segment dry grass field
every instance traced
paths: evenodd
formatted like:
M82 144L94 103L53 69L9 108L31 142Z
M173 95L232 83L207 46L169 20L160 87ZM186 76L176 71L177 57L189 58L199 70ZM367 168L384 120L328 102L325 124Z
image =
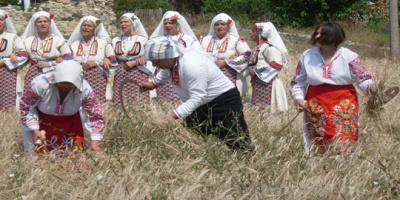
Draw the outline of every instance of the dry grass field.
M366 115L365 104L368 98L360 93L360 137L354 153L350 155L308 157L304 151L302 137L302 116L298 117L281 135L277 135L278 131L297 114L290 100L290 111L283 113L272 114L256 110L249 105L249 94L244 98L245 114L253 144L256 148L254 156L231 152L227 147L215 138L209 138L206 142L194 132L186 128L178 121L166 123L163 118L173 109L151 105L137 105L130 108L131 119L127 118L121 111L113 109L110 105L104 105L104 111L107 121L107 127L103 143L104 153L85 152L86 163L76 160L66 160L37 158L25 159L18 112L0 112L0 126L3 130L0 139L0 199L172 199L396 199L400 198L400 119L400 96L383 106L377 118ZM361 57L365 65L371 70L377 81L384 81L387 87L398 85L400 78L398 61L384 58ZM291 66L279 74L287 89L302 51L310 47L306 44L286 41L290 54L288 58ZM200 34L207 34L208 25L193 27Z

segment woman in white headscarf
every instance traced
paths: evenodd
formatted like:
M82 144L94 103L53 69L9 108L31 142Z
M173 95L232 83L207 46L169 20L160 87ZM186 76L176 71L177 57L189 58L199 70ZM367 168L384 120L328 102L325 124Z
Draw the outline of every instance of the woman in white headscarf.
M247 83L245 76L248 65L248 61L250 54L250 48L244 40L244 38L239 36L235 23L231 17L225 13L221 13L214 17L211 23L208 35L201 39L201 43L204 53L215 62L215 63L223 72L237 87L242 96L244 96L248 90Z
M21 84L22 85L17 69L24 66L28 59L28 55L22 42L16 31L10 18L4 10L0 10L0 38L1 36L0 45L0 82L2 83L0 87L0 92L3 96L3 98L0 98L0 110L6 110L14 108L19 106L18 102L22 94Z
M269 106L270 106L272 112L279 111L286 111L288 108L285 89L281 80L279 79L278 74L283 67L288 68L288 63L286 59L288 52L279 34L274 26L271 22L262 22L260 23L255 23L250 32L250 40L256 42L256 46L253 50L249 62L252 88L252 93L251 104L258 106L264 109Z
M117 61L110 43L111 39L108 34L101 21L97 18L93 16L85 16L80 21L72 33L68 41L73 55L73 59L81 63L84 71L84 77L92 87L100 101L104 102L111 99L111 88L108 82L108 79L110 75L110 68L117 65Z
M121 102L119 91L119 88L122 81L126 79L133 79L140 85L148 80L152 75L153 67L146 65L144 57L144 46L148 40L148 36L139 18L133 13L126 13L120 17L120 36L114 38L112 42L115 54L119 63L114 76L113 91L113 102L119 107ZM127 99L143 102L150 102L150 96L148 92L147 95L141 95L141 99L135 99L138 93L140 88L136 85L132 83L126 83L123 90L123 97Z
M73 150L78 153L83 150L84 135L81 116L79 111L81 108L86 117L84 124L86 129L90 135L92 140L90 148L96 152L101 151L100 144L100 140L102 140L105 124L104 118L101 111L101 105L99 100L90 86L83 78L83 72L82 67L78 62L70 60L55 65L54 70L38 76L32 80L20 102L21 118L24 146L31 154L35 149L34 145L40 139L42 143L39 153L44 153L54 150L62 155L65 153L64 149L68 148ZM46 135L42 137L41 130L45 131Z
M161 39L159 40L167 39L171 39L180 42L185 48L194 50L201 53L203 52L202 48L194 33L184 17L176 11L167 11L163 16L161 21L155 30L150 37L150 39ZM172 86L170 80L163 85L156 89L157 96L157 100L161 103L169 103L173 102L176 103L180 103L181 101L177 95L175 90ZM160 69L157 68L155 71L155 75Z
M25 48L29 54L31 61L31 65L27 73L24 78L24 91L26 90L27 86L29 86L32 79L38 75L53 69L55 64L63 61L64 60L71 60L72 56L71 52L63 36L57 27L53 19L55 16L44 11L39 11L32 16L21 38L24 42Z

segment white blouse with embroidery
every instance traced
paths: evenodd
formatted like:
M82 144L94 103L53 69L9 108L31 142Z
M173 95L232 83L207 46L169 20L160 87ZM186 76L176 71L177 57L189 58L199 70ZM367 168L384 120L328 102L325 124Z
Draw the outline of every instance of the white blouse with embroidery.
M24 65L28 59L28 53L27 53L20 37L14 33L2 32L4 33L0 35L0 58L5 64L9 70L12 70L18 67L20 67ZM11 62L9 56L12 54L16 54L18 57L18 61L17 63L13 63Z
M65 99L63 103L60 102L58 88L56 84L51 84L44 74L42 74L33 79L25 94L21 100L20 104L22 127L22 131L31 131L39 128L40 124L37 109L46 114L57 116L69 116L77 113L81 107L86 116L86 120L84 124L91 137L92 140L100 140L102 139L105 126L105 121L101 111L101 105L93 90L84 79L81 92L77 89L71 90Z
M232 34L227 34L224 38L220 39L216 36L208 35L201 39L201 43L204 53L210 58L214 60L223 59L227 62L228 66L232 68L238 73L242 72L247 68L250 55L250 48L243 38L236 36ZM238 56L234 59L230 59L231 56Z
M308 84L315 86L324 84L339 85L349 85L355 83L365 93L369 84L373 83L372 77L368 69L364 66L359 57L358 54L344 47L339 46L333 57L331 58L331 62L329 66L324 66L324 59L320 51L319 47L312 48L304 52L300 58L294 77L291 83L291 87L290 92L295 102L298 99L304 99L306 88Z
M192 50L193 51L186 51L184 55L180 57L177 63L173 69L161 70L155 77L153 81L155 85L160 85L171 79L172 84L179 97L184 103L174 110L174 112L180 119L184 119L197 109L199 107L209 102L231 89L235 88L234 84L222 73L212 60L208 59L205 55Z
M50 37L44 40L41 40L40 37L36 36L32 36L27 38L24 42L25 46L25 48L29 54L30 59L34 60L35 61L44 61L51 62L51 64L55 64L54 59L59 57L63 57L66 61L72 59L71 54L70 48L69 47L63 39L57 36L53 35L50 36Z
M134 35L136 36L125 37L127 36L122 36L116 37L112 40L112 44L114 48L114 52L119 63L123 63L129 61L138 59L139 57L144 55L144 47L149 38L139 35ZM150 63L146 64L142 66L138 66L139 69L148 74L151 75L154 69L154 68Z

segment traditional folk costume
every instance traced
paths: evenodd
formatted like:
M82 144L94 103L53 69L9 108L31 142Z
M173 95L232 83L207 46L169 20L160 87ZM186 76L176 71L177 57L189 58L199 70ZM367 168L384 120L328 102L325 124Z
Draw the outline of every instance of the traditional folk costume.
M155 30L150 37L152 39L162 40L169 39L174 40L179 42L187 49L192 49L202 54L203 50L193 31L192 30L184 17L177 12L173 11L167 11L163 16L161 21ZM157 95L157 100L162 103L170 103L172 102L177 103L181 102L170 82L166 82L163 86L161 86L156 89ZM169 35L165 33L164 26L164 21L171 18L175 18L178 25L178 29L181 33L177 35ZM157 74L160 70L158 67L153 74Z
M242 107L240 95L237 89L221 71L216 66L210 59L207 59L205 55L193 50L185 51L184 47L176 41L167 40L161 41L151 40L146 44L145 51L145 58L151 60L177 58L177 62L172 69L162 69L154 78L153 83L158 86L170 80L178 95L184 102L173 111L180 119L185 120L189 127L200 128L203 135L214 134L227 141L228 146L235 149L245 149L249 147L250 141L246 124L242 111ZM243 135L243 139L238 137Z
M3 17L6 23L2 34L0 34L0 59L4 62L5 66L0 67L0 82L1 80L0 93L3 95L0 99L0 110L6 110L14 108L19 108L19 100L22 95L22 83L18 73L18 69L24 66L28 59L28 54L25 49L21 39L19 38L15 29L12 22L7 14L4 10L0 10L0 17ZM18 62L13 64L10 60L10 55L15 53L18 57Z
M202 38L201 43L204 53L210 58L214 61L219 60L225 60L228 66L219 69L236 85L240 92L241 96L245 96L248 89L245 75L248 65L248 60L250 56L250 48L246 42L245 42L243 37L240 37L236 28L235 23L229 15L222 13L214 17L212 21L208 35ZM215 34L214 25L217 21L222 21L228 24L229 28L229 32L224 38L220 38ZM231 56L238 56L234 59L230 59Z
M369 70L365 67L356 53L344 47L339 46L332 58L329 66L324 66L324 59L319 48L317 47L308 50L303 53L298 64L292 83L291 94L294 101L298 99L306 99L310 110L306 111L303 129L305 133L309 133L304 138L306 145L310 145L309 139L318 147L320 147L319 152L323 153L330 148L334 141L341 145L334 151L340 151L344 153L352 152L350 146L358 140L358 127L359 109L357 95L353 83L355 83L365 94L368 88L368 85L373 83Z
M61 33L56 26L53 19L54 15L48 13L43 11L39 11L33 15L28 24L21 38L24 42L25 48L29 54L31 61L31 65L27 73L24 78L24 92L25 92L31 81L36 76L45 72L53 70L56 63L55 59L61 57L65 60L71 60L72 56L71 52L68 46L65 42L65 40ZM49 30L50 34L45 40L41 40L37 32L35 23L38 18L44 16L50 20L50 25ZM39 68L38 61L44 61L49 62L50 66L43 68Z
M120 36L113 39L112 42L114 49L115 54L117 58L119 65L118 65L114 76L113 91L113 96L112 100L115 105L119 106L121 105L121 101L119 93L119 88L122 81L126 79L133 79L140 85L145 82L149 80L152 76L153 66L147 64L127 69L124 67L124 63L129 61L133 61L144 55L144 45L148 40L148 36L139 18L132 13L127 13L121 16L120 20L125 18L130 20L132 24L132 28L136 31L137 35L126 37L120 28ZM122 95L124 99L135 100L141 102L141 103L150 102L150 92L140 95L141 99L134 99L138 96L140 88L133 83L125 83L123 91L123 95Z
M249 64L256 74L251 80L252 88L252 93L251 104L263 108L270 106L271 112L288 110L288 107L285 89L282 82L277 75L281 70L283 66L287 67L288 63L286 59L287 52L288 52L279 34L271 22L267 22L265 23L257 23L253 26L257 29L260 37L266 38L268 42L256 46L253 50L250 57Z
M79 111L81 107L86 117L84 124L91 137L92 140L102 140L105 123L104 118L101 112L101 105L99 100L90 86L83 78L82 67L80 64L74 61L65 61L56 65L54 71L38 76L32 80L20 102L22 131L23 133L24 147L32 153L34 149L33 142L33 130L46 130L46 139L42 151L45 152L52 150L62 150L73 146L74 150L78 152L82 150L84 134L81 115ZM65 82L73 83L76 87L70 91L64 100L64 102L60 102L59 89L56 83ZM65 151L56 151L56 153L65 153Z
M84 16L76 27L68 41L73 55L73 59L83 64L90 61L97 63L97 67L89 68L91 69L84 70L84 77L92 87L95 93L102 103L107 101L105 100L110 100L112 97L111 87L107 79L110 77L110 70L105 69L103 66L103 59L108 58L111 62L113 67L117 66L117 61L112 47L110 43L111 39L103 25L99 19L93 16ZM91 40L89 45L86 44L87 41L84 40L81 31L82 22L89 21L93 23L95 27L95 35Z

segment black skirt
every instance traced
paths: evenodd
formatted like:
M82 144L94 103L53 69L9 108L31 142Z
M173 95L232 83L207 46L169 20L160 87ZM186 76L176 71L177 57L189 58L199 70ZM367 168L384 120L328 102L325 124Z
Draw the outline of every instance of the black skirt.
M196 130L205 138L210 134L215 135L224 141L225 141L228 146L233 149L248 149L250 146L250 140L247 126L242 110L243 108L239 91L238 91L236 87L222 94L213 100L197 108L191 115L186 118L186 122L187 126Z

